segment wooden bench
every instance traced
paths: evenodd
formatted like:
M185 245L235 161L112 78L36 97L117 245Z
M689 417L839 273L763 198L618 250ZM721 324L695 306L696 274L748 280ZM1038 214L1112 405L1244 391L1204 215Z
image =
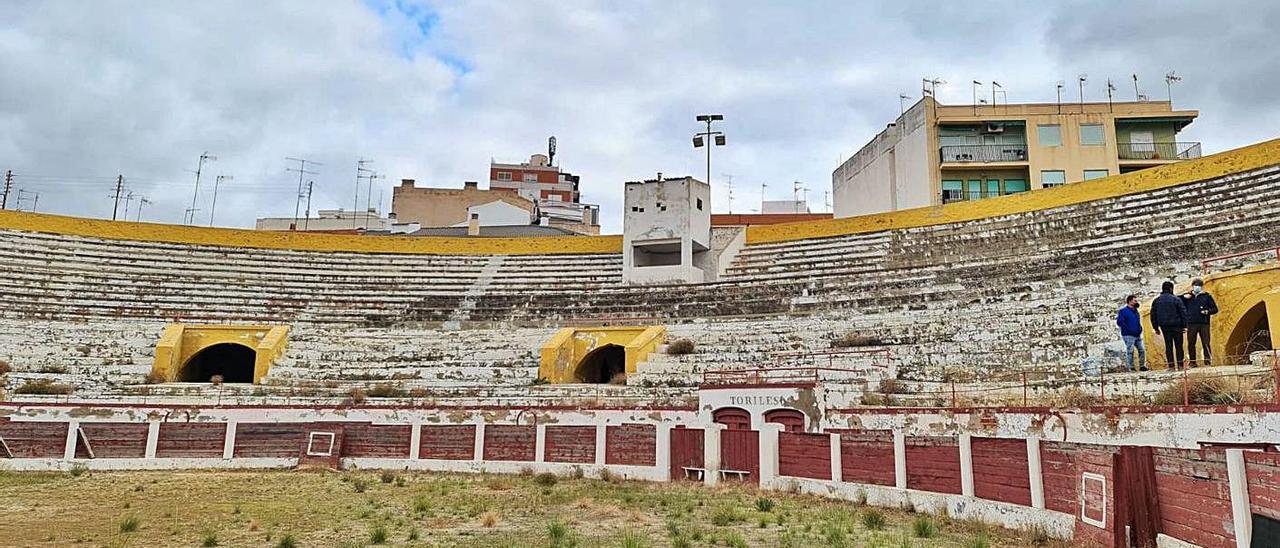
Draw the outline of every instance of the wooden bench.
M719 471L722 480L728 480L730 475L741 481L745 481L749 477L750 473L749 471L740 470L722 469Z
M689 467L682 467L686 479L694 479L698 481L703 481L705 476L705 468Z

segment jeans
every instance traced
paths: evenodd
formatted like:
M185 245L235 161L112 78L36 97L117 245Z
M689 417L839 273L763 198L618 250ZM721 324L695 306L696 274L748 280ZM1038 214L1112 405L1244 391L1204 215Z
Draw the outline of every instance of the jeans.
M1184 328L1180 326L1174 327L1161 327L1161 333L1163 337L1167 365L1170 370L1175 370L1181 368L1184 360Z
M1131 371L1146 367L1146 356L1144 343L1140 336L1122 336L1126 349L1126 354L1128 370ZM1134 363L1134 352L1136 346L1138 357L1138 364Z
M1209 324L1188 324L1187 331L1187 342L1188 346L1187 351L1189 355L1190 364L1193 368L1197 366L1197 339L1199 338L1203 346L1204 364L1206 366L1210 365L1210 328Z

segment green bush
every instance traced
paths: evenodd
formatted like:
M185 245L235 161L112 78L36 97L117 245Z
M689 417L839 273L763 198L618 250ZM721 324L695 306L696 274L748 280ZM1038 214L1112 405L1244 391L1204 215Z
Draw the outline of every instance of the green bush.
M212 533L207 533L202 539L201 546L207 548L214 547L218 546L219 542L217 536Z
M66 395L72 393L73 389L71 385L63 383L55 383L52 379L44 378L42 379L28 380L13 390L15 394L50 395Z
M378 525L371 530L370 535L370 543L376 545L384 544L388 539L388 531L384 526Z
M297 548L297 542L295 538L290 534L285 534L278 542L276 545L276 548Z
M142 522L140 518L136 516L128 516L121 521L119 525L119 531L122 533L131 533L137 531L140 527Z
M712 523L717 526L726 526L738 522L743 521L743 517L737 508L725 505L717 508L713 513L711 517Z
M534 479L535 483L541 486L546 487L554 486L558 482L558 478L554 473L544 472L536 475Z
M389 484L395 481L397 477L395 473L389 470L385 470L380 473L380 481L384 484Z
M756 500L756 508L761 512L770 512L774 509L775 505L775 501L773 499L766 497L761 497Z
M868 509L862 514L861 519L862 525L869 530L882 530L886 524L886 519L883 513L876 509Z
M936 534L936 525L930 516L922 516L917 517L913 524L913 531L915 536L919 538L933 538Z
M370 483L367 479L363 478L357 478L352 481L353 487L356 493L364 493L369 487Z

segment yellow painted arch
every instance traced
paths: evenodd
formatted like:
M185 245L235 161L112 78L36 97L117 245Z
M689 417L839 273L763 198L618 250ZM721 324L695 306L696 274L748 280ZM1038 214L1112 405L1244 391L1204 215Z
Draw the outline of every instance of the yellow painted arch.
M267 375L272 364L285 350L289 328L285 326L243 325L211 325L171 324L165 328L156 346L152 375L163 382L173 382L181 370L199 353L211 347L221 344L237 344L255 351L253 382L257 383Z
M1247 356L1233 355L1240 349L1240 330L1252 328L1261 316L1258 310L1266 310L1270 328L1272 348L1280 348L1280 264L1273 263L1238 270L1204 275L1205 291L1213 295L1220 311L1210 322L1211 351L1213 355L1213 365L1247 362ZM1150 302L1148 298L1142 301L1143 309L1142 318L1148 355L1148 366L1154 368L1166 368L1163 338L1153 334L1149 321ZM1189 282L1175 285L1175 293L1180 295L1190 290Z

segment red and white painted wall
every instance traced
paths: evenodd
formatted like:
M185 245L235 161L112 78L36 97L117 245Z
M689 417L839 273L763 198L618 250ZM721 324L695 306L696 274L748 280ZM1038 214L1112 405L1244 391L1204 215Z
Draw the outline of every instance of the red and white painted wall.
M971 410L836 410L814 425L801 410L781 408L760 413L686 408L620 409L533 408L430 409L402 407L246 407L212 408L94 404L9 404L0 404L0 468L20 470L71 469L269 468L308 465L495 473L538 472L601 474L604 469L620 477L647 481L696 480L710 484L741 480L766 489L791 490L891 507L905 506L1016 528L1038 527L1058 538L1074 538L1079 545L1123 546L1127 529L1138 538L1158 539L1163 546L1249 547L1255 524L1280 519L1280 455L1273 444L1280 420L1277 408L1215 409L1213 413L1172 412L1132 409L1112 413L1062 413L1044 409ZM762 398L738 401L771 406L781 400Z

